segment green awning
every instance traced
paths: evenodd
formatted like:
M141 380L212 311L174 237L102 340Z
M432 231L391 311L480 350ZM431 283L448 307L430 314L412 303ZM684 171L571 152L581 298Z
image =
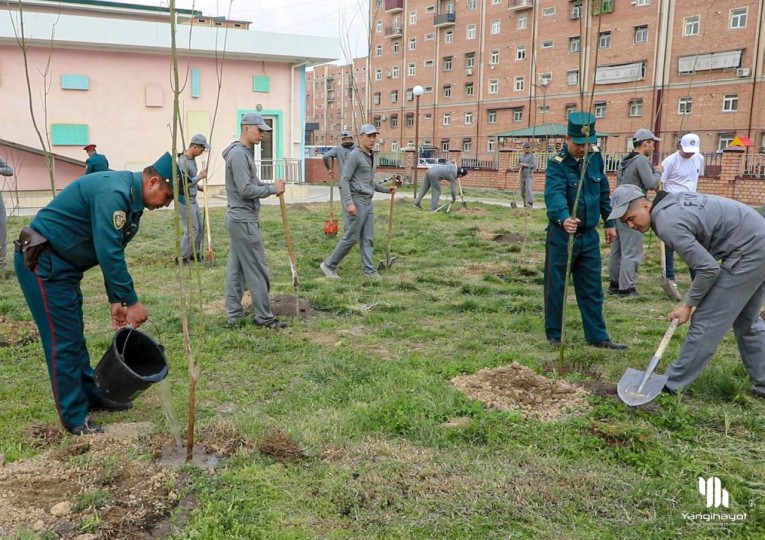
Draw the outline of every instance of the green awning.
M567 126L555 123L547 123L511 131L497 133L495 136L499 137L520 138L548 138L552 137L565 138L567 134ZM610 137L609 133L597 132L596 137Z

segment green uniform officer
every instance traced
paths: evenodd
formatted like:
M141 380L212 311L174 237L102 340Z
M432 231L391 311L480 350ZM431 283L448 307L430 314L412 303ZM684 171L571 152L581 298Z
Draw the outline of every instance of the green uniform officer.
M569 116L566 146L548 162L545 186L545 198L548 220L544 282L545 306L545 330L548 341L554 346L560 346L569 236L574 235L571 268L577 301L581 313L586 341L593 346L612 349L626 349L626 345L612 342L607 332L602 310L603 294L601 279L601 259L599 235L596 229L601 217L606 225L606 240L610 243L617 237L613 221L606 221L611 210L610 191L602 157L596 145L595 117L589 113L576 111ZM572 210L581 179L583 183L576 211Z
M94 409L125 410L133 404L110 401L96 386L84 335L83 298L80 285L84 272L100 265L110 306L112 324L115 329L130 325L135 329L148 319L148 311L138 299L125 259L124 249L136 234L143 211L168 206L173 199L172 180L173 158L166 152L157 162L140 172L118 171L97 172L80 177L64 189L44 208L40 210L29 226L24 228L16 244L15 267L17 278L39 331L48 367L54 398L62 424L72 434L78 435L102 432L101 426L89 419L89 412Z

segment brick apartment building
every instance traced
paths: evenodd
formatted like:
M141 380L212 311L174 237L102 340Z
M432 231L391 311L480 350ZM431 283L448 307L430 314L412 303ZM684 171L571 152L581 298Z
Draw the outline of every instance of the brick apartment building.
M765 128L763 64L765 53L763 2L752 0L718 0L714 2L655 0L370 0L371 49L368 59L368 117L380 128L382 155L414 144L415 128L413 88L418 84L426 90L420 99L419 142L422 148L434 147L435 155L460 149L462 158L492 159L500 149L518 146L524 140L511 134L522 127L534 130L547 123L565 124L568 113L578 108L591 109L598 118L597 129L609 135L601 144L608 152L625 152L636 129L647 126L664 139L659 150L668 154L679 136L692 130L700 135L704 152L713 152L728 145L736 135L749 137L755 144L751 152L763 152ZM537 149L544 149L545 138L537 139Z

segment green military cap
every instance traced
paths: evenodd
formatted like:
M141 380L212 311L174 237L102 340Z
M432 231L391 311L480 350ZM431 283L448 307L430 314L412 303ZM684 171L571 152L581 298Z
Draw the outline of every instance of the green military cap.
M567 133L571 138L573 142L577 144L596 143L595 116L591 113L580 111L575 111L570 114L568 120Z

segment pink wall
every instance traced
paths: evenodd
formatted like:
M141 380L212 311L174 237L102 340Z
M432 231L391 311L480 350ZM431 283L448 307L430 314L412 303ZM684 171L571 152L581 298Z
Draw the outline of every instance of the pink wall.
M8 197L10 192L16 189L23 191L50 191L50 178L47 164L42 155L11 147L0 144L0 155L14 170L14 177L0 177L0 181L5 181L3 190ZM56 180L57 191L65 187L75 179L84 174L84 163L80 165L57 159L55 163Z

